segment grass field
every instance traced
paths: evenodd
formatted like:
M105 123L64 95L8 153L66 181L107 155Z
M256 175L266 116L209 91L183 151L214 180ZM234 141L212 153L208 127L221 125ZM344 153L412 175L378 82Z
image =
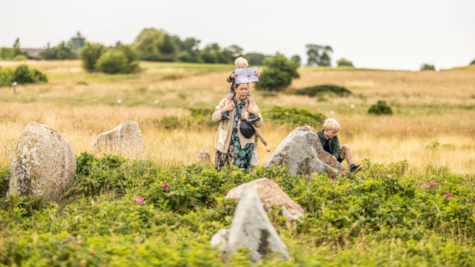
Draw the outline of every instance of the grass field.
M35 121L46 124L60 132L70 142L76 154L89 149L99 133L112 129L125 119L137 121L142 129L149 158L163 164L189 164L195 162L199 150L206 149L213 153L215 129L180 128L166 131L153 121L171 115L184 116L189 114L188 107L203 107L212 108L227 94L229 85L225 80L233 66L196 64L142 62L144 71L138 74L120 75L87 74L80 68L80 61L31 61L29 65L45 72L49 78L48 84L19 86L15 95L10 88L0 88L0 133L0 164L6 166L10 163L17 139L28 122ZM260 109L268 109L275 105L292 106L320 112L339 121L342 127L339 137L341 142L351 144L358 162L367 157L373 162L388 163L407 159L410 164L410 172L422 172L427 165L446 166L453 173L475 173L475 115L475 75L470 71L412 72L404 71L352 70L329 71L310 69L301 69L301 79L296 79L286 93L268 97L250 87ZM354 93L349 97L337 97L333 96L314 98L289 94L294 89L319 84L334 84L344 86ZM262 130L274 150L293 128L281 126L277 128L268 124ZM393 109L395 115L388 117L367 116L367 109L379 100L385 100ZM260 165L270 156L261 145L259 149ZM20 63L0 62L0 66L13 66ZM311 125L318 129L322 125Z
M79 61L32 61L27 64L48 74L49 83L17 87L16 95L11 88L0 88L0 266L475 266L475 99L475 73L470 67L436 72L419 72L352 69L300 69L300 76L285 93L270 95L250 89L262 111L277 105L309 109L337 119L342 127L338 134L340 142L351 144L357 162L364 164L364 170L352 178L329 179L326 175L312 177L310 183L298 176L290 176L283 170L262 168L248 175L231 168L219 173L212 170L212 164L195 166L199 149L207 149L214 156L215 127L194 124L166 130L159 122L166 116L188 117L192 107L214 108L230 89L226 79L234 66L141 62L142 73L127 75L88 74L81 69ZM289 250L290 263L268 258L255 264L249 262L246 250L234 255L225 263L220 260L225 257L209 245L210 237L220 229L231 226L235 203L223 198L231 188L260 177L269 177L307 211L301 222L288 223L280 215L279 207L269 213L269 218ZM45 124L58 131L68 140L78 158L78 174L65 197L56 203L46 203L37 199L18 196L5 197L10 175L10 166L19 136L30 120ZM123 120L135 120L141 128L147 152L145 160L125 159L113 156L97 157L87 153L98 135L117 126ZM312 97L292 95L294 89L321 84L343 85L353 92L349 97L328 96ZM273 151L294 128L290 126L265 123L261 129ZM381 99L393 108L393 116L372 116L367 113L369 107ZM258 152L261 167L270 155L261 144ZM0 67L12 67L21 63L0 61ZM144 198L144 203L137 202L136 197ZM311 125L319 130L323 125Z

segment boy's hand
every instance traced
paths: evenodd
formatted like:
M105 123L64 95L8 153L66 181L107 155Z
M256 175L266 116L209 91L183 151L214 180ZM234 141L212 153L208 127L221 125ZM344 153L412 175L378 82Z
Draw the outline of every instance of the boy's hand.
M269 146L266 146L266 148L267 152L271 152L271 150Z
M233 79L237 77L238 75L235 73L234 72L231 76L232 79L233 77Z
M305 125L305 129L308 131L312 131L313 130L314 132L314 128L312 128L312 127L307 125L306 127Z
M260 72L258 71L254 71L254 73L259 79L260 77Z
M337 160L335 156L332 156L332 158L335 162Z

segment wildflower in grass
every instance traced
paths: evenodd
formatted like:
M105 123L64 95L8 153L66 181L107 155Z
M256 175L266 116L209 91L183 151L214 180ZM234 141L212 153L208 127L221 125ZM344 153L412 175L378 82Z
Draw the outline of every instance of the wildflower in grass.
M426 188L430 186L426 184L423 186L426 187Z
M138 197L134 200L137 200L135 201L141 204L143 203L144 199L145 198Z
M452 194L448 193L450 194L446 194L445 197L448 198L452 197Z
M334 182L337 182L337 180L335 179L331 180Z
M122 100L120 99L118 99L117 102L119 104L121 104Z
M226 195L229 193L226 191L223 193Z
M164 172L167 174L170 172L168 171Z
M429 185L430 187L434 187L435 185L435 183L430 183Z
M160 187L163 189L164 189L168 188L168 184L165 184Z

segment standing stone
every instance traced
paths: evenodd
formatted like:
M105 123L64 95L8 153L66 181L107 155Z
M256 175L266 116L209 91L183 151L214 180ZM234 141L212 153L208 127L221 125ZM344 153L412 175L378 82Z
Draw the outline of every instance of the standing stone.
M116 154L125 156L129 156L133 157L142 155L145 151L144 143L141 131L137 123L133 121L124 120L117 127L110 131L102 133L98 136L94 143L93 147L93 151L96 153Z
M324 151L314 130L309 130L304 127L299 127L293 131L283 140L279 146L270 157L265 164L266 167L271 167L275 165L288 168L291 175L300 175L309 176L315 173L319 175L326 173L331 177L348 175L348 171L339 163L331 159L331 155Z
M210 154L208 150L202 149L204 150L200 150L198 154L198 162L200 163L204 163L211 162L211 158Z
M30 122L22 133L18 141L16 150L14 154L11 166L11 174L8 195L16 193L26 196L35 196L44 198L55 201L61 197L74 179L76 172L76 159L73 151L70 145L59 133L45 125L39 124L35 122Z
M264 205L264 209L268 211L275 205L280 206L282 205L283 214L287 219L288 221L292 221L296 220L300 217L305 215L305 211L299 204L295 202L273 181L267 178L261 178L245 184L240 185L230 190L226 196L226 198L231 198L239 200L241 198L242 192L245 186L249 185L257 189L259 198Z
M221 241L213 243L227 249L227 255L237 253L238 248L245 247L250 250L250 259L255 263L269 254L280 253L279 259L288 260L289 257L286 245L283 243L275 229L270 222L261 202L255 187L248 185L242 189L241 198L237 206L229 233L228 238L228 243L226 244L225 231L220 230L212 239Z

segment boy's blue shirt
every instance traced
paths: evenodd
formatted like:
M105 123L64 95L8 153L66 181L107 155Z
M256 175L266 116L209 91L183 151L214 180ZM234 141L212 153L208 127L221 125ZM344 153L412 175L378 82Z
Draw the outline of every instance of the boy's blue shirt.
M341 149L339 143L339 141L337 135L336 135L332 138L328 139L329 143L330 150L332 151L328 152L337 158L340 156ZM322 148L324 148L326 138L324 136L324 129L321 129L323 130L317 132Z

